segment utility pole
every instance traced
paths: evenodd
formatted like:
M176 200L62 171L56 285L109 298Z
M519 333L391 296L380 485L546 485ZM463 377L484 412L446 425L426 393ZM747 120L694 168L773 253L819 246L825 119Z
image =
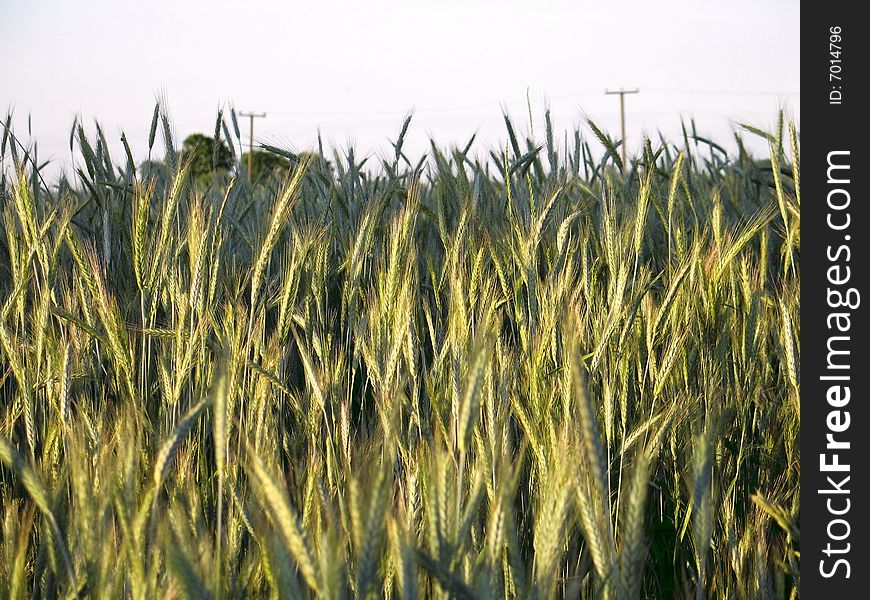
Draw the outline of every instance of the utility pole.
M628 90L621 87L619 90L605 90L605 95L613 95L618 94L620 98L621 128L622 144L622 159L623 167L626 167L626 138L625 115L625 105L624 96L627 94L638 94L640 89L636 88Z
M249 141L248 168L248 176L249 184L252 183L252 162L253 150L254 128L254 119L267 117L265 112L256 113L254 112L239 112L240 116L246 116L250 118L250 137Z

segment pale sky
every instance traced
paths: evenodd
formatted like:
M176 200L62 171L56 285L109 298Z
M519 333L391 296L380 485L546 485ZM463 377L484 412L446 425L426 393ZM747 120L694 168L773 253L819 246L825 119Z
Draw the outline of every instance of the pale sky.
M118 138L124 129L138 160L145 156L152 109L158 94L166 98L178 142L194 131L212 134L217 107L233 105L238 111L265 111L268 117L256 120L255 140L302 150L314 147L318 127L327 145L355 146L359 154L387 153L409 108L416 112L407 140L410 154L426 151L430 134L442 145L460 144L478 131L478 152L506 140L501 110L505 106L521 133L530 131L527 94L531 102L535 136L543 140L543 109L549 103L559 139L588 115L614 137L619 137L619 97L603 95L605 88L638 87L641 93L626 97L628 146L634 148L644 132L678 135L680 117L695 117L699 132L729 146L735 121L771 128L779 107L787 107L800 125L799 0L633 2L444 0L436 2L382 0L306 2L191 0L133 2L122 0L0 0L0 111L13 108L16 133L26 138L29 114L41 161L52 157L57 169L70 165L69 134L74 115L81 115L90 133L97 118L110 139L115 163L124 161ZM247 120L239 123L247 140Z

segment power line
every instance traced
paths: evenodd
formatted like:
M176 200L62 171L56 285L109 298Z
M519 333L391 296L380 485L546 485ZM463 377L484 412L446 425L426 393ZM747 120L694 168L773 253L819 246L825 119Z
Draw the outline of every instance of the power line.
M628 90L621 88L618 90L605 90L605 95L613 95L618 94L620 98L621 132L622 136L622 163L624 168L626 162L626 139L625 116L625 107L624 98L626 94L638 94L640 89L636 88Z
M707 95L730 96L800 96L800 91L786 91L738 90L720 90L698 89L695 90L689 89L682 90L678 89L666 90L658 89L646 89L645 93L665 95Z
M741 96L745 97L762 96L801 96L799 91L727 90L691 89L645 89L645 94L668 95ZM343 118L389 116L400 114L407 114L408 108L397 108L393 110L350 111L302 111L268 110L269 114L280 116L306 118L310 117L323 118ZM495 108L499 103L495 102L481 102L483 103L453 105L431 106L424 106L413 109L414 114L429 114L434 113ZM585 90L580 90L571 94L550 95L545 97L549 99L581 99L585 96L598 95L599 91Z
M248 179L250 184L252 181L252 161L253 153L254 131L254 118L266 118L266 112L254 113L256 112L240 112L239 115L244 117L246 116L250 118L250 136L249 143L248 166Z

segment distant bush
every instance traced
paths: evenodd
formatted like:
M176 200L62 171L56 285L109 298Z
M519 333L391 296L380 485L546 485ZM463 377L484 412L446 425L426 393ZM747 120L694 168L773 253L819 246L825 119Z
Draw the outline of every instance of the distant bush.
M195 180L207 182L215 172L231 170L233 163L233 154L224 142L199 133L190 134L183 142L182 153L182 159L191 159L190 174Z

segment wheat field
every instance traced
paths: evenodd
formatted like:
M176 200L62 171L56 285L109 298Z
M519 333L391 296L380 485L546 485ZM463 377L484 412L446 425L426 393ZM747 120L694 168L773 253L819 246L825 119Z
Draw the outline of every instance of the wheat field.
M72 181L45 182L35 152L4 125L0 212L0 597L20 598L442 598L749 599L797 597L799 586L799 306L800 202L798 132L782 115L773 131L743 130L732 153L686 126L681 140L650 140L623 165L615 142L591 122L559 141L547 115L545 140L525 139L507 117L504 148L431 147L425 161L411 162L403 151L406 120L389 156L360 159L353 151L297 154L269 147L293 165L248 182L235 113L219 114L213 135L235 150L235 166L204 181L190 177L190 160L177 149L165 109L157 106L147 142L149 159L162 143L164 158L136 166L125 136L125 157L114 163L101 128L90 134L76 121L69 141L80 166ZM754 158L742 147L742 135L764 137L770 154Z

